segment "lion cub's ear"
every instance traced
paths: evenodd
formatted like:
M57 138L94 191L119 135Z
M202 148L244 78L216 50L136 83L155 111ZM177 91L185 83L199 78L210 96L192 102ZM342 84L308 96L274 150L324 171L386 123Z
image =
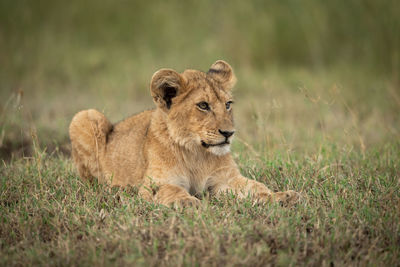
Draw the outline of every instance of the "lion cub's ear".
M236 82L236 78L233 72L233 70L231 66L226 62L222 60L218 60L213 64L212 65L207 73L207 75L215 81L221 84L224 89L227 90L231 90L235 84Z
M151 90L151 94L156 105L160 108L166 111L170 108L173 102L173 98L180 94L183 89L185 82L184 78L180 74L175 71L171 69L161 69L154 74L151 80L150 88Z

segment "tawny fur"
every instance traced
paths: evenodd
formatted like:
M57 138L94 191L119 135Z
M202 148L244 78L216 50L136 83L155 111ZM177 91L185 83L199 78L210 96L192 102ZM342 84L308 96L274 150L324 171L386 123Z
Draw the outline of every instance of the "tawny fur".
M287 205L298 201L298 193L291 191L273 193L264 184L246 178L241 175L228 150L233 136L224 136L223 133L234 132L232 109L229 104L232 99L231 90L236 80L231 67L226 62L219 60L213 64L207 73L194 70L187 70L180 74L170 69L161 69L153 75L150 86L151 94L156 105L155 109L143 112L114 125L111 124L103 114L93 109L81 111L74 116L69 128L73 159L80 176L87 179L97 178L99 182L114 185L134 185L139 187L139 192L145 199L167 205L174 204L197 204L199 200L195 196L206 190L217 195L228 191L236 193L240 197L252 196L260 202L279 201Z

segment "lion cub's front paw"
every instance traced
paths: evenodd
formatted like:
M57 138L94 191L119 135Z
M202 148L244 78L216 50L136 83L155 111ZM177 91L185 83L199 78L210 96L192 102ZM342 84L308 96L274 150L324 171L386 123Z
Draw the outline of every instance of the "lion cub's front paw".
M173 206L184 207L199 207L201 203L201 202L198 198L191 196L189 196L175 201Z
M275 202L279 202L281 205L286 207L291 206L295 204L300 201L301 195L297 192L292 190L288 190L288 191L274 193L273 198L273 199Z

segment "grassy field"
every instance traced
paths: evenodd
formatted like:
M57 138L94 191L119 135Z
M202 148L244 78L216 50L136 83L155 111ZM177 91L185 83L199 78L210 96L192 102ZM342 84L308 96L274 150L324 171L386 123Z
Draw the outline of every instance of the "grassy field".
M293 1L184 1L156 2L103 1L101 5L94 1L0 1L0 266L25 265L218 265L282 266L295 265L331 266L338 265L397 265L400 261L400 50L400 7L396 1ZM297 190L304 198L296 207L284 208L277 205L257 206L249 199L241 201L229 195L217 199L204 194L200 209L172 209L146 202L139 197L135 188L112 188L84 183L76 174L69 154L68 125L73 115L81 109L98 108L114 122L153 106L148 86L152 73L165 66L181 71L189 67L206 71L217 58L230 62L237 74L234 110L238 133L233 146L233 154L244 175L267 184L273 190Z

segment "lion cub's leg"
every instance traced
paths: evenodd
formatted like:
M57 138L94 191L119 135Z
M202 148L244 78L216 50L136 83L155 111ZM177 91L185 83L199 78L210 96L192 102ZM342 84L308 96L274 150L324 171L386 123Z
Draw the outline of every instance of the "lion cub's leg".
M219 184L215 191L218 194L223 193L227 191L233 191L238 197L243 198L249 195L253 196L256 200L264 203L271 202L279 202L285 206L289 206L294 204L298 202L300 197L299 193L292 190L287 191L283 192L278 192L274 193L263 184L259 182L247 178L240 176L229 180L225 183Z
M169 206L175 205L180 206L199 206L200 200L195 197L191 196L185 189L179 186L170 184L165 184L158 186L155 190L153 198L149 196L151 192L149 192L149 188L141 187L143 188L139 192L144 198L148 200L152 199L157 203Z
M69 127L69 131L72 147L72 157L79 174L82 178L89 179L96 177L102 182L102 177L103 177L101 165L102 159L103 161L106 145L107 134L112 130L112 125L104 115L96 110L92 109L88 110L85 110L78 113L74 116Z

